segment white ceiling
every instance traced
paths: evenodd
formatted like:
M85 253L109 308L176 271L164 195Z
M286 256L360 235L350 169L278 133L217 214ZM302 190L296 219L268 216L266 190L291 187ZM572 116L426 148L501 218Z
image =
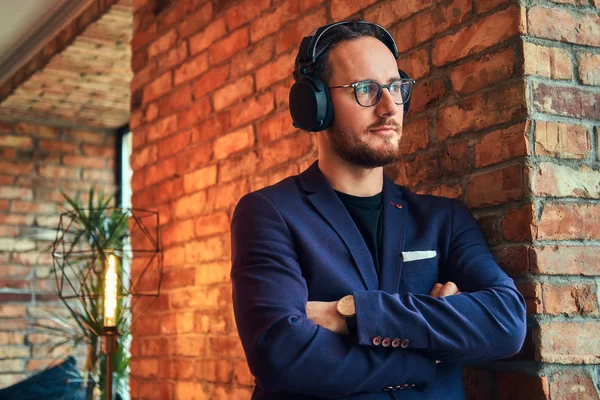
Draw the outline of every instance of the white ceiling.
M59 30L80 13L92 0L0 0L0 84L13 75L15 71L30 59L51 39L57 34Z

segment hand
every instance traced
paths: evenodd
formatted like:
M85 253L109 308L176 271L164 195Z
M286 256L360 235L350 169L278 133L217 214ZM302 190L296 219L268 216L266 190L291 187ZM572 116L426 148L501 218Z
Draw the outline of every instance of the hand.
M443 285L437 282L433 287L430 293L430 296L435 297L445 297L451 295L459 294L461 293L455 283L449 281Z
M307 316L313 323L336 333L347 335L349 334L345 319L337 312L337 301L330 302L308 301L306 307L306 312Z

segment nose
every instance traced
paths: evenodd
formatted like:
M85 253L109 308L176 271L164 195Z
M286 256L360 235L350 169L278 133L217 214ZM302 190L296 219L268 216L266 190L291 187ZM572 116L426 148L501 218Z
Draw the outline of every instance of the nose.
M387 117L393 116L398 113L398 109L404 105L397 106L394 101L391 94L387 88L383 88L382 91L381 96L377 105L377 114L382 117L384 116Z

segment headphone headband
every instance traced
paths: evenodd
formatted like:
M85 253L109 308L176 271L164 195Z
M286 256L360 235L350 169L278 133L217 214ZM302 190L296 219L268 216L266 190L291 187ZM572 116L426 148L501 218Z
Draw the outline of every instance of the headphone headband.
M351 24L355 23L373 26L379 29L383 36L384 43L390 50L396 60L398 57L398 51L394 40L390 33L384 28L377 24L365 21L357 20L346 20L322 26L318 28L302 40L297 58L296 57L294 76L297 81L300 76L305 74L308 72L308 68L316 63L318 59L327 48L322 49L318 54L317 51L317 46L322 37L328 30L337 26Z

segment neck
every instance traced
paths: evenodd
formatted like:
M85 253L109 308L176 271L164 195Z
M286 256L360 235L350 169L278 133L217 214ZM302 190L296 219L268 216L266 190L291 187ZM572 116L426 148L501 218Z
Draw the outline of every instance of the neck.
M318 167L334 190L355 196L364 197L373 196L381 192L383 188L383 167L368 169L349 164L335 155L330 154L326 157L319 156Z

